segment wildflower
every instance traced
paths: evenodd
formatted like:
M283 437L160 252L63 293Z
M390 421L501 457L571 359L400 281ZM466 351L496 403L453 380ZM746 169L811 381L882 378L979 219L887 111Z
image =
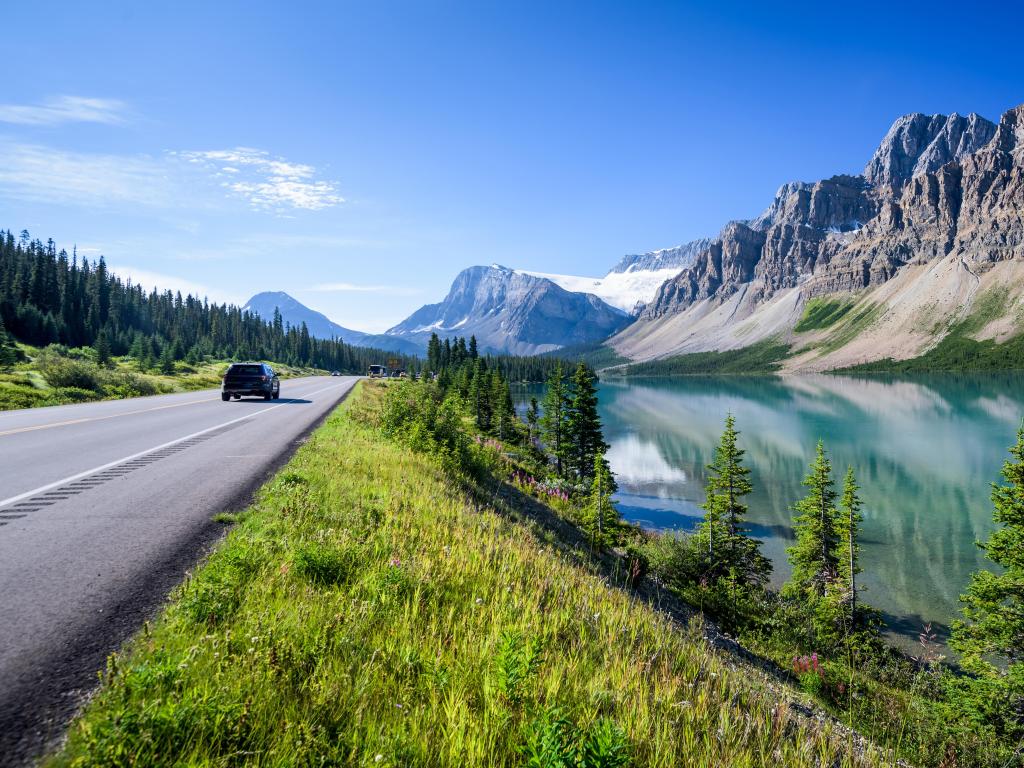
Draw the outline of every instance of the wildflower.
M384 758L383 754L378 753L374 758L374 762L377 763L381 762Z
M390 561L390 565L393 567L399 567L401 566L401 562L400 558L396 557L393 557Z
M481 605L483 602L482 598L476 598L475 602L477 605Z

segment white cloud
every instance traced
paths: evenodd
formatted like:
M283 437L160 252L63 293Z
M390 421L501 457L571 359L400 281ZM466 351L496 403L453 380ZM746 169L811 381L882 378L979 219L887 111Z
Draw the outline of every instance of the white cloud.
M228 303L240 306L245 302L239 296L176 276L168 275L143 269L128 265L117 264L109 266L110 271L126 281L131 280L133 285L140 285L148 291L155 288L162 292L168 290L175 292L179 291L184 295L190 294L201 298L205 297L217 303Z
M165 161L142 155L115 155L84 153L56 149L48 146L0 140L0 195L48 203L54 202L106 206L113 202L132 202L150 205L167 205L175 198Z
M419 293L418 289L403 286L385 285L363 285L346 282L331 282L318 284L311 287L307 290L319 292L345 292L368 293L384 293L392 295L415 295Z
M315 179L316 171L311 165L295 163L271 155L266 151L244 147L234 149L184 152L176 154L189 162L203 167L215 175L224 179L221 183L223 187L247 199L253 208L283 213L290 209L319 210L343 203L345 199L338 194L335 182Z
M30 105L0 104L0 122L24 125L48 126L72 122L88 122L112 125L124 122L125 116L125 105L120 100L72 96L59 96L47 100L40 104Z

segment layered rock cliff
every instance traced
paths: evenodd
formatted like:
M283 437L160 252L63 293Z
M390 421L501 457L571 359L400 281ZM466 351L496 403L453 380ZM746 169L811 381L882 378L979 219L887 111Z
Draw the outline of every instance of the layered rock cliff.
M813 183L796 182L783 185L765 212L749 222L730 222L689 267L661 286L636 323L610 342L622 353L637 359L713 349L733 348L781 334L801 348L817 344L817 365L850 364L835 348L844 344L856 349L856 362L879 356L910 356L935 343L954 321L970 312L973 300L999 280L1010 284L1012 301L1020 292L1024 312L1024 287L1017 284L1015 265L983 274L994 264L1024 261L1024 109L1023 105L1005 113L998 126L976 115L906 115L895 122L859 176L838 176ZM877 325L873 349L850 342L862 327L825 343L805 338L793 330L808 300L840 293L844 302L860 302L857 315L865 326L869 317ZM1016 327L1007 319L999 334Z
M904 263L946 255L955 246L974 251L973 259L1000 249L1015 248L1005 227L1013 225L1014 202L1002 192L1013 167L1014 127L1020 121L1020 109L1007 113L999 127L976 115L909 115L896 120L860 176L843 175L812 183L792 182L782 186L770 206L753 221L728 223L716 240L697 256L693 265L662 286L641 317L646 321L684 310L697 301L711 299L724 300L746 286L752 301L766 301L779 291L814 281L813 293L860 289L889 280ZM999 209L998 221L984 224ZM962 212L961 201L971 201Z

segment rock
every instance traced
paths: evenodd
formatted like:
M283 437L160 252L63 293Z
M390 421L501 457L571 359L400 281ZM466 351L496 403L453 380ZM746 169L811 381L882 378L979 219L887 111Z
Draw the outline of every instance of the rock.
M456 277L447 296L442 302L424 306L386 333L424 344L432 333L447 337L475 335L481 350L503 353L532 354L553 350L563 346L601 341L629 324L630 317L591 294L566 291L551 280L495 265L469 267Z

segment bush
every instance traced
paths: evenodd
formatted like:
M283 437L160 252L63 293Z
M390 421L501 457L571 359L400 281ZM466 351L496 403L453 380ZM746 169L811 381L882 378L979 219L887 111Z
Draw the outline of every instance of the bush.
M34 361L49 385L56 388L74 388L99 393L103 391L101 372L95 364L84 360L76 360L63 356L58 349L51 346L41 351Z
M384 434L405 444L417 452L433 454L438 457L446 470L455 473L469 469L476 471L477 462L468 438L462 427L462 418L460 408L452 398L442 398L441 391L435 383L427 381L415 382L405 380L388 386L378 423Z
M108 395L121 398L156 395L165 389L151 378L128 371L120 370L105 374L104 389Z
M91 401L98 398L98 393L92 390L73 387L60 387L51 391L46 398L47 404L59 405Z

